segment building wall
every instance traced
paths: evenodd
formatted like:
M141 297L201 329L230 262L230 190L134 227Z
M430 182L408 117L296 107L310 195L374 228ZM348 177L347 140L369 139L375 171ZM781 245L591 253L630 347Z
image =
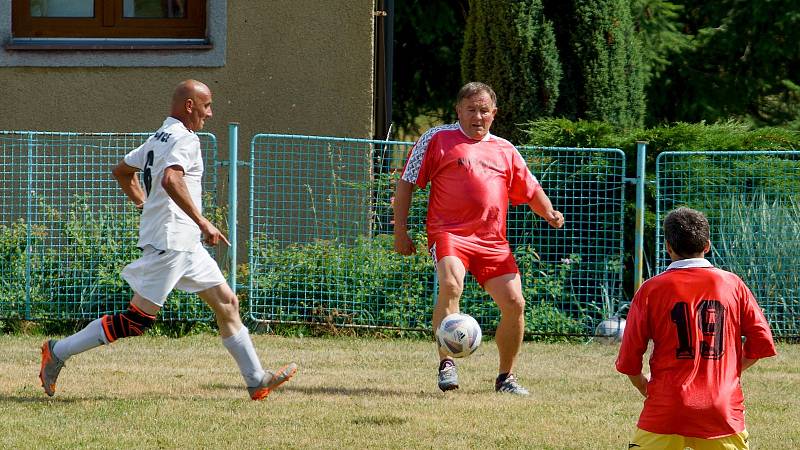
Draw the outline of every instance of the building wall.
M247 139L257 132L291 133L366 138L373 134L373 0L311 0L277 1L236 0L224 2L227 6L227 30L224 65L220 67L110 67L102 64L119 64L118 52L104 52L108 62L98 57L98 51L68 52L12 51L0 50L0 129L64 131L148 131L157 128L167 113L171 90L181 79L194 78L207 83L214 93L214 118L207 123L207 129L225 143L228 122L240 122L240 138ZM2 67L2 61L13 58L23 65L26 52L32 59L47 54L55 60L67 53L82 55L97 62L94 67ZM131 58L142 59L143 53L161 57L169 52L131 52ZM0 0L8 11L11 0ZM190 65L192 58L180 58Z
M222 9L208 24L216 33L225 28L222 38L218 37L212 58L172 51L179 67L165 67L164 55L171 52L67 51L9 51L0 47L0 130L100 132L150 132L158 128L169 111L170 98L174 86L183 79L194 78L207 83L214 95L213 118L206 122L205 130L217 135L221 159L228 159L228 122L239 122L239 160L249 161L250 140L255 133L281 133L371 138L373 131L374 0L235 0L209 0L209 11ZM247 206L249 178L246 167L239 170L239 260L243 261L248 220ZM6 44L10 38L10 17L0 14L0 44ZM150 54L160 67L124 67L134 61L142 62ZM10 11L11 0L0 0L0 13ZM42 65L42 58L52 58L53 66ZM222 185L221 198L226 199L226 189ZM194 58L201 67L190 67ZM223 23L217 23L221 14L226 16Z

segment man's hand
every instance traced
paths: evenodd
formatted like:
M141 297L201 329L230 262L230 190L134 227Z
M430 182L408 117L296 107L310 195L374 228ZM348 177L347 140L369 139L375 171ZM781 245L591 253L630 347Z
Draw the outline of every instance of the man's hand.
M647 398L647 385L650 380L650 374L644 374L640 373L639 375L634 376L628 375L631 382L644 397Z
M204 219L200 225L203 241L210 246L216 246L221 240L229 246L231 245L224 235L209 221Z
M400 254L407 256L416 253L416 248L411 238L406 230L401 231L396 229L394 233L394 243L395 251Z
M543 217L551 227L556 228L561 228L564 224L564 218L563 214L559 211L555 210L549 210Z
M543 189L538 189L528 204L534 213L546 220L549 225L554 228L561 228L564 223L564 215L559 211L554 209L552 203L545 193Z

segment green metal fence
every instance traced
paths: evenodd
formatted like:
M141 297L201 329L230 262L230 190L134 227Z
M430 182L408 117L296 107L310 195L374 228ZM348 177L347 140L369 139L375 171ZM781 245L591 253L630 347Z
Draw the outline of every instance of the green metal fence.
M126 153L141 144L150 135L143 133L69 133L2 131L0 138L0 317L32 319L59 318L92 318L126 309L132 293L119 274L123 266L138 257L139 251L135 246L138 233L138 213L116 184L110 172ZM208 309L195 296L176 294L166 303L162 318L169 320L196 320L211 317ZM205 190L207 208L214 208L217 185L217 140L212 134L200 133L200 138L206 161Z
M663 217L672 209L679 206L687 206L703 211L708 217L711 228L712 251L708 257L714 265L738 274L750 287L767 317L776 336L789 337L800 336L800 227L800 151L746 151L738 152L713 152L664 152L659 155L656 162L657 202L657 224L656 247L660 253L657 259L657 271L664 270L669 263L669 257L663 249Z
M396 180L413 143L303 136L258 134L251 140L251 157L249 263L249 306L254 319L286 323L312 323L339 326L423 329L429 326L436 286L432 261L425 250L424 224L427 190L416 192L408 223L419 250L415 256L403 257L393 252L392 219L392 199ZM597 321L619 307L622 281L622 227L625 155L617 149L523 148L519 149L553 201L566 214L567 224L561 231L549 228L543 220L534 217L526 206L514 208L509 212L509 238L520 266L528 305L528 333L589 334ZM470 277L466 285L461 308L475 316L488 331L496 327L499 313L488 297Z

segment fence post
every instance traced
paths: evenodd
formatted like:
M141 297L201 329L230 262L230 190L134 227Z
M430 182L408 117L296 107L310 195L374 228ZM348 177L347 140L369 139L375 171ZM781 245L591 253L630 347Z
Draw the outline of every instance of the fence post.
M643 252L644 218L644 192L646 181L645 163L646 161L646 146L647 142L637 141L636 189L635 218L634 266L634 292L636 292L643 282Z
M32 269L31 265L32 253L32 208L34 192L33 191L33 160L34 134L29 131L27 143L27 162L26 207L26 246L25 275L26 281L25 286L25 320L32 320L31 313L31 273Z
M229 253L230 262L229 275L229 284L235 295L237 289L236 282L237 247L238 245L237 234L238 222L237 224L238 174L238 131L239 123L232 121L229 125L229 175L228 198L228 231L230 244Z

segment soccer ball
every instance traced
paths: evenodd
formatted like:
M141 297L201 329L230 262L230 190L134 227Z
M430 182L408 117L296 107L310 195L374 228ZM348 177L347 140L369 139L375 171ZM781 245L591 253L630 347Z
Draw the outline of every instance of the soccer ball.
M469 356L478 348L481 342L482 332L478 323L473 317L466 314L454 313L445 317L442 321L436 333L436 339L439 347L449 355L458 358Z
M626 320L617 316L612 316L612 317L602 320L595 329L595 339L599 342L606 344L615 344L621 342L623 336L626 323Z

